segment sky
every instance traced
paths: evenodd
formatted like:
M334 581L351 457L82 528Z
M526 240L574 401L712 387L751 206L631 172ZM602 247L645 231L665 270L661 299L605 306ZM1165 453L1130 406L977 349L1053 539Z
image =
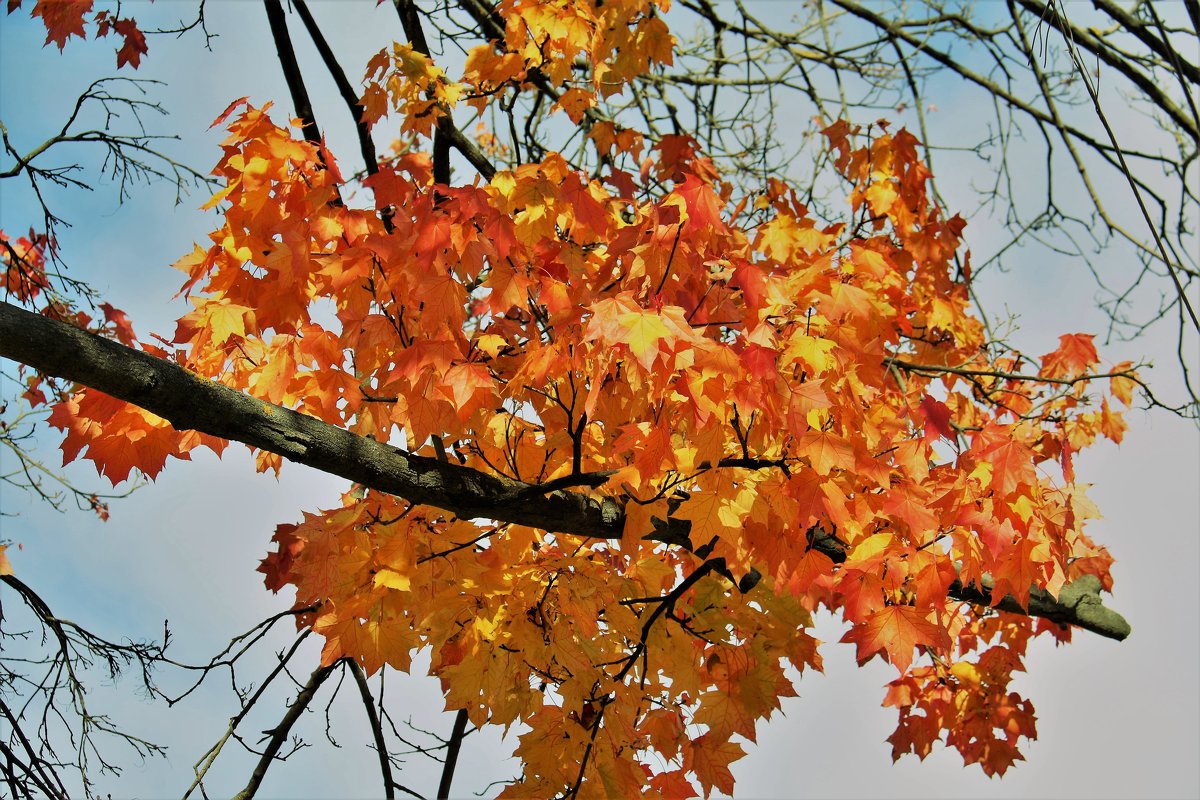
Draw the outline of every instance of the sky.
M1133 635L1121 643L1079 633L1067 648L1036 641L1014 687L1037 705L1039 740L1023 747L1026 759L1002 779L989 779L954 752L937 749L924 763L908 756L893 766L886 738L895 727L895 712L879 705L896 669L877 659L857 669L850 644L825 646L825 674L805 673L791 698L734 766L738 798L856 797L1194 797L1200 794L1200 642L1196 577L1200 564L1200 439L1195 425L1163 413L1133 412L1125 442L1094 447L1078 459L1075 471L1105 515L1088 530L1116 556L1114 606L1132 623ZM0 487L0 538L22 546L10 551L16 574L41 593L57 613L111 637L155 637L169 618L177 660L203 662L234 634L289 606L291 598L270 596L255 569L277 523L298 521L302 511L335 505L345 482L301 467L286 465L281 478L257 475L243 448L231 447L221 461L204 452L189 462L172 462L154 484L115 504L107 524L84 512L59 513L7 487ZM208 197L201 189L176 206L173 190L163 185L137 186L123 203L110 181L90 193L54 192L50 202L73 225L61 238L72 271L130 314L139 333L170 334L185 305L173 297L183 278L168 266L203 238L215 220L197 209ZM220 132L207 130L212 120L238 96L290 107L260 5L210 2L207 13L213 52L196 36L151 39L151 51L137 77L164 81L150 90L172 115L148 126L184 136L172 151L203 171L217 161ZM192 767L237 710L226 680L218 680L170 709L140 697L132 680L106 687L100 677L91 701L132 730L169 746L168 758L129 762L122 776L98 778L100 793L133 798L180 796L191 780ZM19 149L30 149L52 131L92 76L113 74L113 51L110 43L73 43L64 54L40 47L44 33L21 12L0 19L0 117ZM271 770L259 796L295 798L379 796L375 757L363 744L362 710L353 691L343 691L329 713L337 749L325 741L324 697L296 731L314 746ZM1043 253L1031 268L983 275L976 289L992 303L1021 313L1018 341L1032 353L1049 352L1064 332L1102 332L1104 326L1076 264L1055 262ZM369 55L401 35L391 9L366 2L312 5L339 53L354 53L359 63L344 65L353 77ZM494 796L490 783L514 776L513 745L491 732L467 737L455 786L457 796ZM389 675L388 692L396 721L446 735L451 725L435 679ZM1168 328L1135 343L1108 345L1101 354L1112 361L1155 354L1163 364L1151 376L1161 388L1178 388ZM349 164L357 150L328 80L313 79L312 90L324 132ZM13 233L38 222L27 191L11 180L0 183L0 227ZM230 745L210 774L210 795L232 795L244 782L252 760ZM397 779L432 796L439 766L414 754ZM282 629L238 675L241 684L257 681L292 636ZM931 125L968 126L974 115L947 86ZM271 694L244 730L256 732L272 726L282 713L288 691ZM183 16L191 4L124 4L138 18ZM982 251L1001 234L978 219L967 230L968 243ZM41 432L38 452L48 463L60 464L54 432ZM817 637L836 643L843 629L827 617L818 620ZM100 486L90 463L67 468L81 483ZM316 646L303 653L300 681L316 662ZM943 180L947 195L964 197L968 187ZM183 687L178 675L162 675L164 686ZM944 174L967 174L970 165L955 163ZM1129 255L1113 251L1113 269ZM303 64L312 58L296 37Z

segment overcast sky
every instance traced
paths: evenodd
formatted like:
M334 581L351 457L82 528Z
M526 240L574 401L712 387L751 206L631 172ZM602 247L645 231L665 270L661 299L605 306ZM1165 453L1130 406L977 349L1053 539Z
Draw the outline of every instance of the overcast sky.
M825 646L826 673L805 675L792 698L734 766L738 797L1194 797L1200 794L1200 691L1196 580L1200 562L1200 436L1193 425L1165 414L1134 412L1124 444L1100 446L1080 456L1075 469L1106 516L1088 530L1116 556L1114 606L1130 620L1134 634L1123 644L1080 633L1069 648L1035 643L1015 687L1037 706L1039 741L1023 747L1027 760L1002 779L989 780L952 750L892 764L886 738L895 727L895 712L879 705L896 669L876 659L859 670L850 645ZM61 614L110 637L153 637L169 618L178 660L203 661L234 633L289 605L289 597L271 597L255 571L277 523L298 521L302 511L335 505L345 482L290 464L279 479L256 475L244 449L231 446L222 461L203 453L192 462L172 462L155 484L116 504L108 524L83 511L59 514L4 486L0 491L1 524L0 537L23 545L10 553L16 572ZM198 192L175 208L171 189L140 186L123 205L111 184L102 183L94 193L52 193L54 209L74 226L61 237L70 267L131 316L139 333L171 334L184 305L171 299L182 277L168 267L215 225L215 218L195 210L208 196ZM208 24L218 38L209 54L194 33L178 41L156 37L139 76L167 82L154 91L173 116L150 126L184 136L176 152L204 171L216 162L220 132L205 129L238 96L290 107L259 4L209 3ZM51 133L90 78L114 71L111 43L72 44L64 55L40 46L44 33L21 11L0 20L0 116L18 149L29 149ZM125 682L96 694L95 703L129 729L170 746L169 758L131 764L120 778L102 778L97 786L114 797L177 797L190 782L192 764L221 734L236 706L225 681L170 709L144 701ZM377 768L363 741L362 711L353 692L345 692L332 711L337 750L324 741L323 698L296 731L315 746L270 770L263 797L367 797L379 795ZM1104 331L1080 266L1043 260L1034 268L984 275L976 290L1021 314L1021 345L1036 354L1054 349L1059 333ZM368 55L402 34L390 7L324 2L313 7L355 77ZM511 742L483 733L467 738L454 787L466 797L516 772ZM451 726L434 679L397 677L387 687L395 718L445 735ZM1130 345L1111 345L1101 354L1113 361L1154 353L1163 364L1150 375L1169 397L1179 395L1168 328ZM332 86L316 78L312 85L324 132L354 171L357 151L341 109L328 101ZM27 192L12 180L0 183L0 226L13 235L39 222ZM244 784L251 760L230 746L210 776L210 796L230 795ZM980 115L948 86L930 125L964 125ZM415 755L397 779L432 797L437 766ZM186 14L185 4L124 4L138 18ZM283 693L244 728L255 732L274 725L283 711ZM984 222L973 221L966 238L980 251L999 235ZM270 667L271 651L265 648L241 679L255 682ZM59 464L56 437L48 430L40 438L42 458ZM825 617L816 634L835 643L843 629ZM81 482L100 485L87 463L68 470ZM296 674L305 676L317 658L314 646ZM277 649L291 641L286 631L273 641Z

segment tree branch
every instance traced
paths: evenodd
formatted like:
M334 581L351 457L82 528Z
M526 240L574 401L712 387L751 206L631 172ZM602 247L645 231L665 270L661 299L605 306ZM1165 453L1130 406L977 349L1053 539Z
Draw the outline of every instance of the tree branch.
M458 129L447 110L438 120L433 143L434 182L443 185L449 185L450 179L449 148L453 147L459 151L484 179L490 181L496 171L494 166L465 134ZM401 25L413 48L428 58L433 58L420 21L420 13L413 0L392 0L401 21Z
M304 0L293 0L294 5L322 60L334 81L339 93L354 119L361 154L364 159L365 169L369 176L378 173L378 158L369 126L363 118L364 109L359 100L358 94L350 83L307 6Z
M436 507L465 519L482 518L593 538L620 539L624 531L624 504L611 497L597 498L562 490L542 494L536 485L413 454L355 434L300 413L262 401L193 374L172 363L0 301L0 357L13 359L48 374L87 386L136 405L170 421L177 430L193 430L241 442L414 503ZM1118 615L1100 606L1098 594L1086 604L1069 605L1042 592L1046 602L1031 603L1027 613L1089 630L1110 638L1124 639L1130 627ZM654 518L654 530L643 538L693 550L688 520ZM821 530L812 536L810 545L839 563L845 560L844 545ZM970 602L990 602L990 586L969 586L951 595ZM1112 617L1097 622L1097 607Z
M362 666L356 660L348 660L349 668L359 691L368 719L378 756L385 793L386 800L393 800L395 796L392 772L380 719L375 707L375 703Z
M302 120L302 131L307 141L319 146L322 140L311 104L288 32L285 15L280 0L263 0L270 28L296 114Z
M450 789L463 739L466 734L466 727L468 720L466 709L459 709L456 714L451 736L447 743L447 754L444 762L437 795L438 800L447 800L450 795Z
M233 800L249 800L254 797L267 771L274 760L293 726L310 703L322 684L334 670L341 666L341 661L335 661L332 665L316 668L278 725L270 731L270 739L267 747L255 767L245 788L235 796Z

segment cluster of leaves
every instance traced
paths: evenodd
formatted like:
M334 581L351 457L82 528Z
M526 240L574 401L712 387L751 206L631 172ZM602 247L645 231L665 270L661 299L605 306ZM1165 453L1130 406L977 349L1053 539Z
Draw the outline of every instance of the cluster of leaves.
M1128 406L1137 377L1125 364L1101 374L1091 337L1072 333L1041 360L1001 349L968 311L969 266L961 252L962 220L935 205L913 135L833 124L824 131L850 189L844 222L821 225L781 180L740 196L687 135L636 136L610 121L588 118L597 175L581 172L556 153L463 185L435 184L431 157L413 150L382 164L366 182L374 203L358 208L332 154L242 99L217 120L230 130L214 173L225 185L207 205L223 215L209 242L178 262L192 306L172 337L141 348L252 395L409 450L529 484L531 495L586 490L624 523L616 539L462 518L370 490L347 492L340 506L279 527L263 568L270 590L295 589L300 622L325 637L323 664L350 657L372 673L386 664L407 671L414 652L428 648L449 709L464 709L474 724L522 725L517 752L526 769L502 796L677 797L734 788L729 766L793 688L787 669L821 668L810 614L823 607L845 618L861 664L879 654L900 671L884 701L901 711L893 749L925 756L942 739L990 774L1005 772L1035 731L1032 705L1007 689L1033 634L1069 630L958 598L953 587L989 585L994 606L1091 575L1108 590L1110 556L1082 531L1095 511L1073 479L1071 455L1102 436L1119 441L1124 423L1097 383ZM471 53L462 84L451 84L426 55L399 45L371 61L363 104L370 120L397 113L413 136L431 135L461 97L483 106L539 80L562 84L580 53L593 60L593 84L559 103L574 122L640 72L670 60L669 35L653 4L509 2L495 9L506 35ZM87 390L54 409L68 459L87 456L116 482L135 468L153 476L168 457L223 442L174 430L154 415ZM279 456L259 452L259 469L280 469ZM814 544L836 540L841 563Z
M31 231L28 236L11 239L0 229L0 291L16 302L37 307L42 314L127 345L137 344L137 336L126 313L106 302L99 303L96 308L103 317L98 318L79 308L69 295L57 290L46 268L55 244L45 235ZM73 398L70 385L26 369L22 364L16 378L25 388L20 398L33 409L41 409L50 404L55 405L48 419L53 426L59 418L66 424L84 424L80 421L89 418L98 438L102 420L106 434L102 441L116 447L133 448L130 456L123 459L106 454L99 439L94 446L98 465L103 463L102 472L114 485L127 479L134 462L151 478L158 471L153 465L153 457L136 459L137 442L145 436L147 430L161 430L161 420L154 416L150 428L142 421L126 426L119 424L122 413L141 419L148 413L98 393L82 393ZM93 496L91 506L105 519L108 514L108 507ZM162 446L142 447L151 454L160 450ZM87 412L80 411L79 403L89 407ZM4 432L10 433L7 423L2 423ZM75 455L65 453L64 463ZM172 431L158 435L179 435ZM182 457L186 450L175 453Z
M103 317L98 318L78 308L69 294L59 291L52 280L53 270L47 271L48 259L52 261L54 243L46 235L30 231L28 235L12 239L0 229L0 289L6 298L21 304L37 307L41 314L66 322L93 333L131 345L136 342L136 335L127 314L105 301L95 307ZM80 507L94 510L102 520L108 520L109 508L102 495L77 488L64 477L50 470L29 455L21 442L28 437L34 419L41 421L49 404L59 408L72 402L72 385L27 369L22 364L13 379L24 388L19 397L28 409L12 417L0 419L0 441L18 460L20 469L0 476L0 480L21 488L31 489L55 507L60 507L62 493L44 490L43 478L48 478L70 492ZM90 397L80 395L80 402L113 402L94 392ZM115 484L128 478L128 470L118 476L109 467L108 476ZM0 415L8 410L8 403L0 403Z
M45 235L31 230L28 235L12 239L0 229L0 290L9 298L21 304L39 306L40 313L72 324L85 330L114 339L128 345L134 344L137 338L130 321L124 312L108 303L100 303L97 307L103 316L102 321L77 308L72 300L56 290L47 271L47 262L54 248L53 242Z
M106 10L93 11L94 0L36 0L30 15L43 21L47 32L46 44L54 43L61 51L71 37L87 38L85 25L90 15L90 23L95 26L94 38L103 38L113 34L122 41L117 51L117 68L128 64L136 69L140 65L142 57L148 53L148 46L144 34L132 17L118 17ZM22 0L7 0L7 13L11 13L22 7Z

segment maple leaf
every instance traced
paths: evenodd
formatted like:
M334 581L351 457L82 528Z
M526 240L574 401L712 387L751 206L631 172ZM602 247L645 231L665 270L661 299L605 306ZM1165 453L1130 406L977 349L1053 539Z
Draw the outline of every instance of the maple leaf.
M828 581L833 571L833 562L827 555L816 550L808 550L796 564L789 568L781 566L781 572L786 571L786 586L793 594L802 595L820 592L817 596L828 605L832 599Z
M742 520L746 514L746 509L738 505L736 500L724 497L719 492L697 492L673 514L680 519L689 520L698 540L707 542L715 536L732 533L742 527Z
M662 340L672 337L672 330L668 328L661 314L636 307L630 308L628 303L607 300L593 307L593 317L589 322L586 335L590 338L598 338L609 344L625 344L639 364L647 371L651 371L660 353Z
M684 739L684 722L681 714L677 710L661 708L652 710L644 716L638 728L639 732L648 737L652 746L666 758L673 759L678 752Z
M137 340L132 325L126 313L107 303L101 303L99 306L103 313L107 322L113 326L114 332L118 340L127 345L132 345Z
M687 800L698 795L694 787L687 778L688 772L684 770L673 770L666 772L660 773L652 777L650 781L650 788L659 793L663 800Z
M14 573L11 563L6 554L7 545L0 545L0 576L13 575Z
M1045 377L1056 378L1072 377L1084 374L1093 366L1099 362L1099 357L1093 341L1095 336L1088 334L1065 334L1059 337L1060 345L1056 350L1043 356L1040 374Z
M854 465L853 449L845 439L825 431L806 433L799 437L797 443L799 452L808 456L813 467L821 476L828 476L834 468L851 469Z
M1001 496L1009 496L1021 485L1030 485L1036 480L1031 451L1027 446L1014 440L1010 440L1001 443L986 452L985 458L992 468L991 486Z
M1133 400L1133 392L1137 385L1136 381L1137 373L1132 370L1132 362L1124 361L1113 366L1112 373L1128 373L1128 376L1122 375L1117 375L1109 379L1110 391L1126 408L1131 407Z
M297 557L304 548L304 540L296 534L297 525L278 524L272 539L278 549L269 553L264 557L257 570L264 574L266 588L276 594L295 579L292 573L292 567Z
M750 712L742 698L726 689L719 689L701 695L698 699L700 706L693 719L694 723L706 725L711 734L722 739L727 739L734 734L739 734L751 741L755 741L755 731L756 715Z
M923 645L940 651L950 648L950 638L943 627L927 619L926 612L908 605L889 605L884 608L874 612L863 622L855 626L842 637L841 642L854 642L857 646L857 659L860 666L879 652L903 674L908 671L913 659L914 648Z
M938 517L929 510L924 497L914 491L912 487L901 485L892 488L882 506L891 519L899 520L906 525L912 536L912 542L922 543L931 539L938 529Z
M574 87L569 89L561 95L555 105L564 111L573 124L578 125L582 120L586 111L595 106L596 98L593 92L578 87Z
M246 321L247 315L252 313L251 309L245 306L225 301L206 302L199 306L205 326L209 331L211 336L210 342L214 345L220 345L226 342L231 336L244 337L246 333Z
M47 421L51 426L64 431L66 435L61 446L65 464L86 450L85 457L94 462L99 473L105 476L115 485L126 480L134 467L152 479L159 473L169 455L181 455L179 434L164 420L149 412L98 392L87 391L56 405Z
M141 57L148 52L148 46L143 33L133 19L121 18L112 18L108 13L102 11L95 17L98 27L97 32L98 36L104 37L114 32L123 39L123 45L118 49L117 58L118 69L126 64L130 64L135 69L140 66Z
M486 400L481 400L481 396L486 397L493 390L493 381L486 367L480 364L457 364L449 369L440 383L442 393L458 411L460 416L464 418L480 405L487 405Z
M950 409L942 402L925 394L919 405L919 409L925 421L924 423L925 437L927 441L935 440L939 437L943 437L952 442L956 441L957 435L951 423L953 415Z
M682 184L674 189L674 194L684 199L688 214L688 223L704 231L714 231L724 226L721 215L722 202L710 185L693 174L688 174Z
M91 11L94 4L93 0L38 0L30 14L34 17L41 17L47 31L46 45L53 42L59 47L60 51L64 49L67 40L72 36L84 37L84 15Z
M716 736L708 733L690 741L684 748L684 768L696 775L706 799L714 788L727 794L733 792L734 780L728 765L746 755L744 749L738 744Z

